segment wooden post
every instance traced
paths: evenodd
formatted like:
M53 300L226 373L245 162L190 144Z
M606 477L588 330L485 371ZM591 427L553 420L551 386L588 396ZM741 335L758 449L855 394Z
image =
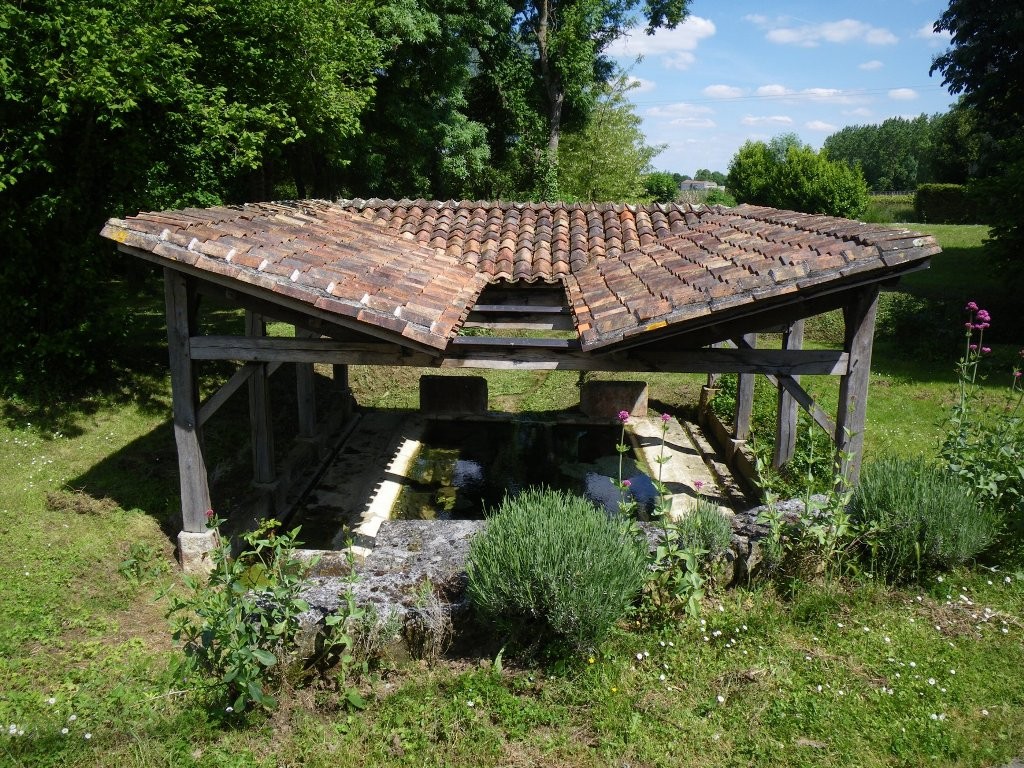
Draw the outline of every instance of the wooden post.
M841 457L841 471L849 486L858 483L862 457L874 329L879 289L876 284L864 288L857 294L855 300L844 307L845 340L844 349L849 355L848 373L841 377L836 425L835 442L836 448Z
M349 383L349 369L348 365L342 364L334 364L332 368L335 396L341 399L341 406L342 418L346 419L351 415L353 403L353 398Z
M798 417L798 403L787 390L780 385L778 391L778 407L777 424L772 466L777 469L788 462L794 455L796 445ZM804 320L797 320L784 331L782 348L788 350L797 350L802 349L804 333ZM792 375L793 382L799 383L799 375Z
M754 395L754 388L755 374L738 374L738 381L737 396L734 425L734 436L737 441L743 441L749 439ZM743 338L752 349L757 347L757 334L745 334Z
M182 529L189 533L204 533L206 529L206 513L211 507L209 488L198 417L198 392L195 373L189 351L189 339L196 331L197 325L193 290L184 274L165 267L164 273L169 359L171 379L174 432L177 448L181 501Z
M313 438L317 431L317 416L315 386L314 367L313 363L296 363L297 406L298 410L298 437L303 438ZM319 338L319 334L295 326L295 338Z
M259 368L248 380L250 418L254 473L254 481L259 484L271 484L275 479L274 446L269 391L269 378L266 363L260 363ZM245 314L246 336L262 336L266 334L262 316L247 310Z

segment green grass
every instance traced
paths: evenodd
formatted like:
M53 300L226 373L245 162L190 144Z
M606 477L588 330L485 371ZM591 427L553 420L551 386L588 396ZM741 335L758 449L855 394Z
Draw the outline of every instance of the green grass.
M910 591L884 589L864 579L829 588L803 585L783 598L768 589L735 590L708 600L704 617L662 629L622 625L598 651L555 669L506 667L497 673L488 658L456 658L427 667L389 663L361 682L370 705L365 712L346 713L332 690L285 692L278 712L233 720L206 712L201 702L180 692L161 593L178 588L180 575L170 567L178 493L157 284L151 284L137 306L130 361L112 364L112 386L103 394L71 403L9 400L0 404L0 596L0 766L422 766L536 765L540 766L833 765L1002 765L1024 754L1024 684L1016 671L1024 666L1024 574L1019 560L957 573ZM916 355L892 335L897 322L883 312L875 352L866 435L867 459L880 452L933 455L950 395L958 338L948 350ZM907 278L898 290L930 303L946 302L955 313L969 298L994 307L1011 302L979 247L985 228L910 225L936 234L946 249L929 270ZM509 411L552 411L578 401L578 375L569 372L487 373L492 402ZM220 507L228 505L249 461L243 396L206 430ZM364 405L416 407L418 370L353 368L352 386ZM654 409L676 413L693 406L702 376L648 376ZM998 343L987 397L995 399L1022 339L1009 335ZM817 345L834 344L839 325L828 317L810 324L809 334ZM804 377L826 408L835 406L835 381ZM214 317L219 328L239 321L236 315ZM1008 315L993 308L994 332ZM206 392L224 371L203 378ZM7 735L12 723L25 734Z

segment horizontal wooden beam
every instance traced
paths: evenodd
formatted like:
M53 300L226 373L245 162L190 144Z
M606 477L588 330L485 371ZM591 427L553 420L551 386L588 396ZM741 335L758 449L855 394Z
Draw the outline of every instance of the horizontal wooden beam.
M575 326L571 317L559 314L541 315L529 314L509 315L487 314L478 314L474 311L469 314L463 328L482 328L496 330L548 330L569 331L574 330Z
M563 306L548 306L508 303L510 304L483 304L477 303L471 311L481 313L508 314L560 315L566 315L570 314L569 309Z
M841 375L847 372L848 357L844 352L832 350L706 349L651 353L642 351L596 356L573 349L574 340L548 339L490 339L467 337L465 342L453 344L446 356L428 356L388 344L343 342L324 339L304 339L272 337L195 336L189 341L192 359L262 362L315 362L337 364L499 369L695 373L752 373L828 375Z

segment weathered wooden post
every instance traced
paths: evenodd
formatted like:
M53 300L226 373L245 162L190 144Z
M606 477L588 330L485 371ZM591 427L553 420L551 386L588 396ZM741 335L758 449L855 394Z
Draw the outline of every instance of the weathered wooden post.
M739 446L750 438L751 423L754 395L755 374L746 374L740 373L738 377L738 381L734 425L734 441L732 449L733 454ZM753 348L757 347L757 333L750 333L743 336L743 340Z
M204 573L212 569L211 552L217 543L217 534L206 527L206 515L211 506L207 471L202 448L201 431L198 414L198 391L195 372L190 352L190 338L197 333L197 296L187 277L179 272L165 267L164 276L170 373L171 377L174 433L177 449L181 503L182 529L178 537L179 558L185 572Z
M798 417L798 403L783 385L778 386L778 407L776 433L772 465L776 469L788 462L794 456L796 444ZM804 334L804 319L793 322L784 332L782 348L786 350L797 350L802 349ZM800 377L794 373L791 377L794 382L799 383Z
M841 473L850 487L857 484L859 477L862 457L874 329L879 287L875 284L862 288L858 293L855 300L844 307L845 340L844 349L849 355L848 373L841 377L834 439L836 448L841 457Z

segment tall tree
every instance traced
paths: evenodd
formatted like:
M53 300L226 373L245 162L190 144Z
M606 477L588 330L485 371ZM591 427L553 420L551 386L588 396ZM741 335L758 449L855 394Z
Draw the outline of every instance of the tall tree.
M951 0L947 9L934 25L936 31L948 31L951 36L950 48L933 62L931 72L940 72L951 94L963 94L963 103L974 110L979 121L998 144L992 175L985 185L995 251L1008 260L1015 260L1019 274L1024 275L1024 222L1020 214L1024 207L1024 194L1020 182L1024 175L1024 136L1020 133L1024 119L1024 16L1019 3L997 2L993 0Z
M623 74L614 81L600 88L591 117L582 128L565 134L559 150L558 187L563 197L577 201L638 201L646 197L645 177L650 171L650 162L664 148L648 146L641 128L641 120L626 96L631 87Z
M370 28L370 0L151 0L69 0L60 3L25 0L0 5L0 241L5 245L0 267L0 290L8 298L0 304L2 387L28 372L56 383L80 383L90 368L99 367L115 333L124 333L125 322L112 316L109 285L116 266L96 235L106 218L139 210L271 196L276 183L290 178L289 153L302 149L323 168L340 163L338 152L359 127L359 113L373 94L373 81L381 64L380 43Z
M630 30L636 21L633 15L641 4L640 0L515 0L513 6L513 34L527 50L532 52L546 108L547 152L550 158L557 158L564 110L585 104L593 95L592 85L607 81L614 71L614 65L605 54L607 47ZM684 19L689 0L645 0L642 11L647 35L660 28L674 28Z

